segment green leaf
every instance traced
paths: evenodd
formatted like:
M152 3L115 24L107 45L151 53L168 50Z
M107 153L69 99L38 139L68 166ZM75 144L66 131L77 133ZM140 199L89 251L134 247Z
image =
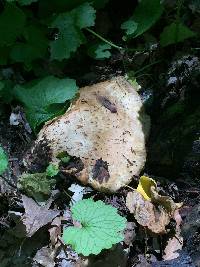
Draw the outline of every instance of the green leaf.
M24 62L26 66L30 66L31 62L36 59L41 58L43 58L47 52L48 45L48 41L43 30L42 31L41 25L32 25L25 28L23 35L26 41L26 43L18 43L14 45L11 51L10 55L11 59L17 62Z
M36 200L39 201L43 201L51 194L51 190L53 186L54 186L56 181L53 179L49 179L46 174L47 173L36 173L32 174L28 173L23 173L18 179L17 187L21 190L25 191L27 195L32 197Z
M77 8L65 13L59 14L53 22L51 26L53 28L58 28L59 32L56 40L55 40L50 43L51 51L51 59L58 59L56 60L68 59L71 55L71 53L76 51L79 46L85 42L85 37L81 30L81 29L92 26L94 25L95 17L95 11L93 7L89 3L85 3Z
M64 229L63 234L63 239L66 244L70 244L75 251L86 256L90 254L94 254L96 255L100 253L102 249L108 249L112 247L112 245L117 243L123 240L123 236L122 232L126 225L126 219L118 214L116 209L109 205L107 205L100 201L95 202L91 199L86 199L78 202L72 207L72 216L73 220L77 221L77 227L68 227Z
M13 81L9 80L4 80L0 82L0 98L2 98L4 103L10 103L13 99Z
M58 174L59 170L59 169L58 165L53 164L49 164L46 170L47 177L48 176L52 177Z
M8 160L7 156L4 151L2 147L0 145L0 175L7 169L8 165Z
M175 44L175 43L184 41L184 40L195 36L196 34L192 31L186 26L180 23L178 23L178 24L174 22L167 26L166 26L160 36L160 40L161 46L165 47L166 46L171 44Z
M112 55L111 54L109 50L111 49L111 46L109 44L103 43L98 43L100 44L96 44L89 47L88 52L89 56L91 56L92 58L99 59L103 59L108 58Z
M41 123L46 121L54 117L64 111L63 109L67 100L71 100L75 95L78 88L77 88L75 80L67 78L65 79L60 79L53 76L48 76L42 79L35 80L25 85L17 85L14 89L14 93L16 98L24 104L26 115L31 127L35 130Z
M133 15L129 20L124 22L121 26L121 28L125 30L128 37L134 38L142 34L152 27L162 14L163 10L163 6L160 2L162 1L158 0L142 0L135 9Z
M51 4L48 3L50 3L49 0L41 0L43 1L39 1L39 15L41 18L48 17L52 16L52 14L58 14L63 12L64 11L70 11L75 8L76 8L81 5L88 1L89 0L61 0L51 1ZM96 9L103 8L109 0L93 0L89 1L93 7Z
M8 46L14 43L16 39L23 31L25 23L25 16L21 9L20 9L13 4L11 4L7 3L3 11L0 15L0 37L1 35L0 42L0 46Z
M130 19L126 21L121 25L121 29L125 30L126 31L126 35L131 35L135 33L137 29L138 25L138 23L137 23L132 19Z
M10 51L10 47L4 46L2 47L0 47L0 65L6 65L8 60Z
M29 5L34 2L37 2L39 0L7 0L7 2L17 2L21 5Z

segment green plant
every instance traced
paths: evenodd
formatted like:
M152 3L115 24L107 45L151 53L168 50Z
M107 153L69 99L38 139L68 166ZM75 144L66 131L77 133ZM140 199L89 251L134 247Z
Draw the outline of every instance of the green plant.
M43 201L49 197L50 196L52 187L54 186L56 181L54 179L50 179L45 172L43 173L36 173L32 174L28 173L24 173L18 178L18 182L17 185L18 189L23 190L28 196L32 197L36 200L39 201Z
M126 225L126 219L117 214L117 210L111 206L105 204L101 201L96 202L91 199L85 199L76 203L72 208L72 217L75 225L72 227L68 227L63 230L63 240L65 244L70 244L75 251L86 256L92 254L96 255L100 253L102 249L109 249L115 244L123 240L123 236L122 232Z
M6 169L7 169L8 165L8 160L7 156L4 151L2 147L0 145L0 175L3 174Z
M121 28L126 31L125 32L126 34L125 39L130 38L135 38L145 32L154 25L157 20L159 19L162 14L163 10L164 10L163 5L160 0L142 0L135 9L132 17L130 18L121 25Z
M118 23L122 22L120 34L124 33L124 37L118 42L122 45L117 45L105 38L112 35L112 27L108 36L100 35L95 24L96 18L99 14L98 9L103 8L109 0L78 0L74 1L58 0L54 1L42 0L3 0L2 3L3 8L0 16L0 102L7 104L14 100L20 101L24 105L27 119L35 132L44 122L60 114L64 113L70 101L75 95L78 89L75 80L78 76L77 69L71 70L71 66L78 65L88 57L98 60L108 59L112 54L112 49L117 49L123 56L125 51L131 52L148 47L148 40L144 38L146 33L160 20L162 25L158 31L158 37L151 34L157 43L160 36L160 43L162 47L184 41L186 39L195 36L195 33L188 28L181 13L184 0L177 1L172 8L172 15L169 20L166 11L168 9L166 1L154 0L139 0L129 20L125 18ZM133 47L131 40L135 40L139 36L145 44L141 46L136 40ZM3 75L1 69L6 69ZM68 76L75 78L70 80Z
M46 170L46 175L52 177L58 174L59 170L59 169L58 165L53 164L49 164Z
M60 79L53 76L48 76L39 80L35 80L29 83L24 86L18 85L14 88L14 94L17 99L24 104L25 109L28 121L34 130L42 123L56 116L57 115L61 114L66 104L66 100L71 100L75 95L78 88L76 84L75 80L66 78L67 79Z

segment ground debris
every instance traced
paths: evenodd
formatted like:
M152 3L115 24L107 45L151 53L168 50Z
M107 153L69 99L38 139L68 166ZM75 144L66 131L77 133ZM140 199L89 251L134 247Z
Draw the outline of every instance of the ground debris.
M47 224L51 222L54 218L60 214L61 213L57 210L50 210L48 205L43 207L38 205L33 199L23 195L22 198L23 204L25 209L25 213L22 218L22 220L24 224L26 227L27 236L30 237L37 231L42 227Z

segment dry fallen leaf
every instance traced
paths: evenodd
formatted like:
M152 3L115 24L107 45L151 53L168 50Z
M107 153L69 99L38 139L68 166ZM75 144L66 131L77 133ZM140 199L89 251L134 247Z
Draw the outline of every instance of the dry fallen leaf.
M182 250L183 244L183 238L181 235L181 230L180 226L182 221L182 219L180 215L178 210L177 209L174 213L174 218L176 222L176 231L174 236L168 240L167 244L165 248L164 253L165 253L163 257L164 260L171 260L179 257L179 255L178 250Z
M170 217L168 213L161 207L157 208L149 201L144 199L142 195L138 192L136 190L133 192L128 192L126 200L126 204L131 213L133 213L135 218L139 224L143 226L148 228L150 230L155 233L161 234L166 232L165 227L169 222L170 221Z
M57 210L49 210L49 208L48 206L44 206L44 207L38 205L33 199L23 195L22 198L23 204L25 209L25 213L22 217L22 220L24 224L26 227L27 236L30 237L38 230L45 225L52 221L55 217L59 215L60 212Z
M51 243L54 247L58 241L59 236L61 236L61 217L57 217L52 221L51 225L52 227L48 230L50 235L50 236Z
M55 265L55 260L54 262L55 255L55 251L52 249L47 247L43 247L39 250L38 250L34 258L33 257L33 261L34 261L41 265L39 266L48 267L54 267Z
M133 222L127 222L126 229L125 227L124 234L124 240L123 240L126 245L128 246L132 246L132 242L133 242L136 236L135 230L136 224Z

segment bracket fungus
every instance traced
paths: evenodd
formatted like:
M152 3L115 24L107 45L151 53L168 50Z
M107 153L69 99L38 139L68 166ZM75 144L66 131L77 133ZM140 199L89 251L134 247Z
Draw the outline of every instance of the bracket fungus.
M78 167L74 164L70 164L66 167L65 172L73 174L76 178L84 184L88 184L100 191L110 192L114 192L130 182L134 175L139 175L145 163L146 158L145 139L148 134L150 122L148 117L144 112L142 102L136 90L122 77L117 77L107 81L98 83L91 86L87 86L80 89L79 94L65 114L47 122L40 132L32 150L31 154L37 157L38 148L45 143L47 147L47 151L51 162L57 162L60 154L65 153L71 157L79 161Z

